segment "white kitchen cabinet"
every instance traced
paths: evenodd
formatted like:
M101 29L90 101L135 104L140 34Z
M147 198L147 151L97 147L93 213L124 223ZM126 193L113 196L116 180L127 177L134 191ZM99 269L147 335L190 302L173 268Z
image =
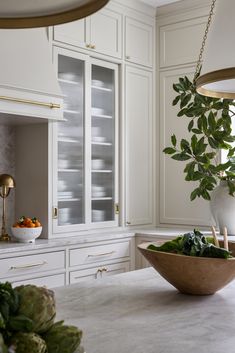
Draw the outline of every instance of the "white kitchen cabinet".
M73 271L70 272L70 284L73 284L78 283L84 281L97 279L95 280L101 280L106 277L109 276L126 272L130 270L130 263L131 262L127 261L126 262L106 264L101 264L98 266L83 270Z
M65 24L54 26L53 31L53 39L56 41L69 44L75 46L83 48L87 48L90 42L90 17L76 21L70 22Z
M116 11L116 8L111 5L99 11L93 15L84 19L61 25L54 27L53 34L53 39L56 41L79 47L83 48L106 55L118 58L122 58L122 14Z
M209 202L202 199L197 199L192 202L190 200L190 194L195 187L196 183L184 181L185 179L183 171L187 162L180 162L172 160L169 156L161 152L165 147L171 145L171 135L175 134L178 139L190 137L187 128L189 121L188 117L177 117L178 110L178 106L172 106L172 102L176 95L172 87L173 83L178 82L179 77L188 76L192 79L195 67L191 67L186 69L169 70L160 74L160 128L161 132L160 137L160 223L169 224L184 224L193 226L198 225L204 226L213 224L209 207Z
M126 89L125 108L126 124L125 126L126 140L126 225L139 225L152 224L153 210L152 204L153 200L153 147L153 131L152 127L153 121L152 95L153 89L153 76L151 72L134 67L126 66L126 80L125 85Z
M135 18L127 17L125 19L125 34L126 32L125 41L125 59L126 61L138 64L149 67L153 67L153 56L154 50L153 37L154 25L150 24L144 23Z
M117 205L118 201L118 146L118 130L117 125L118 115L117 111L118 105L118 79L118 69L117 65L103 62L93 59L86 55L82 55L59 48L54 48L54 58L58 71L58 78L62 91L65 96L64 103L64 117L65 121L58 124L51 124L54 138L52 165L53 169L53 205L54 209L52 230L53 234L57 234L84 229L118 225Z
M10 281L15 286L26 284L31 284L50 287L49 288L61 286L66 284L66 254L64 249L55 249L52 251L44 250L24 251L4 255L1 256L0 263L1 270L0 273L0 282Z
M203 36L204 35L205 27L207 21L207 17L200 17L195 19L180 21L180 22L167 25L160 26L160 66L162 68L176 65L180 65L192 63L197 59L201 45Z

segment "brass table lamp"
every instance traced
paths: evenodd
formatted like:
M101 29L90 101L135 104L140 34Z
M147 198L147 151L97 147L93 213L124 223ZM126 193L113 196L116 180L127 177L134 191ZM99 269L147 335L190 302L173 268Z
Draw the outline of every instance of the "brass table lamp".
M0 177L0 195L3 199L2 221L2 223L0 241L8 241L10 240L10 236L7 234L6 229L6 204L5 200L9 194L11 189L15 187L15 182L12 176L11 176L7 174L1 174Z

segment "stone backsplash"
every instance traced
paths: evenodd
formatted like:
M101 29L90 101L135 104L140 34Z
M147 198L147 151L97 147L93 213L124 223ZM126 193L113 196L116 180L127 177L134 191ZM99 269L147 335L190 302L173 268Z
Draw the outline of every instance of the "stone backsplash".
M0 150L0 174L9 174L15 177L15 131L14 127L2 125L0 125L0 141L1 145ZM9 228L14 221L15 217L14 211L15 207L15 190L13 189L8 197L6 201L7 223L8 232L9 232ZM0 198L0 228L2 224L1 218L2 216L2 198Z

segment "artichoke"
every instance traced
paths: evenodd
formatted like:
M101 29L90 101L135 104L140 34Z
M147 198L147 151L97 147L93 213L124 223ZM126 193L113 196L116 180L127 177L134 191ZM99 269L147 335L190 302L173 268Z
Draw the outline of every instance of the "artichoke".
M63 325L63 321L62 321L53 325L49 331L45 333L43 337L46 343L48 351L48 353L74 353L78 347L79 347L82 336L82 331L77 328L78 327L73 326L69 326Z
M38 334L32 333L24 333L20 332L11 337L13 338L11 340L11 345L14 349L16 353L47 353L47 347L45 342Z
M53 325L56 313L55 305L54 292L43 287L38 287L34 285L23 285L15 288L19 295L19 304L18 315L22 315L27 317L33 321L33 326L31 331L37 333L41 333L45 332Z

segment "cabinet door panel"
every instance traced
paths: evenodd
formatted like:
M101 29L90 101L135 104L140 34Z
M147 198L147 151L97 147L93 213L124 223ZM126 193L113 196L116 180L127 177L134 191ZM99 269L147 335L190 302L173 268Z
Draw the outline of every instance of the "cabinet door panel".
M121 58L122 54L121 49L121 42L122 37L121 36L122 16L118 13L115 12L108 9L104 9L91 16L91 45L94 46L93 50L103 54Z
M192 202L190 200L190 195L196 184L185 181L185 177L183 171L185 167L186 163L175 161L171 159L169 155L165 155L162 151L165 147L171 145L171 135L175 134L179 139L190 137L187 128L190 119L184 117L180 118L177 117L178 110L178 106L172 106L172 102L175 97L175 93L172 87L173 83L178 82L178 78L186 75L192 78L195 68L193 67L190 69L174 70L162 73L160 77L160 132L161 130L160 139L160 205L160 223L196 225L210 225L212 221L208 202L202 199L197 199Z
M152 67L153 63L153 26L140 22L132 18L126 17L126 32L125 55L125 59L131 62L139 64L146 66Z
M87 44L89 44L90 38L90 22L88 17L87 19L83 19L60 25L55 26L54 29L54 40L69 44L80 47L86 47Z
M178 65L195 62L197 60L199 52L201 45L202 38L205 30L205 25L207 18L203 17L198 19L183 21L179 23L163 26L160 29L160 66L163 67L174 65Z
M126 172L127 174L126 189L127 224L136 225L152 223L152 136L152 74L144 70L127 67L126 72Z

